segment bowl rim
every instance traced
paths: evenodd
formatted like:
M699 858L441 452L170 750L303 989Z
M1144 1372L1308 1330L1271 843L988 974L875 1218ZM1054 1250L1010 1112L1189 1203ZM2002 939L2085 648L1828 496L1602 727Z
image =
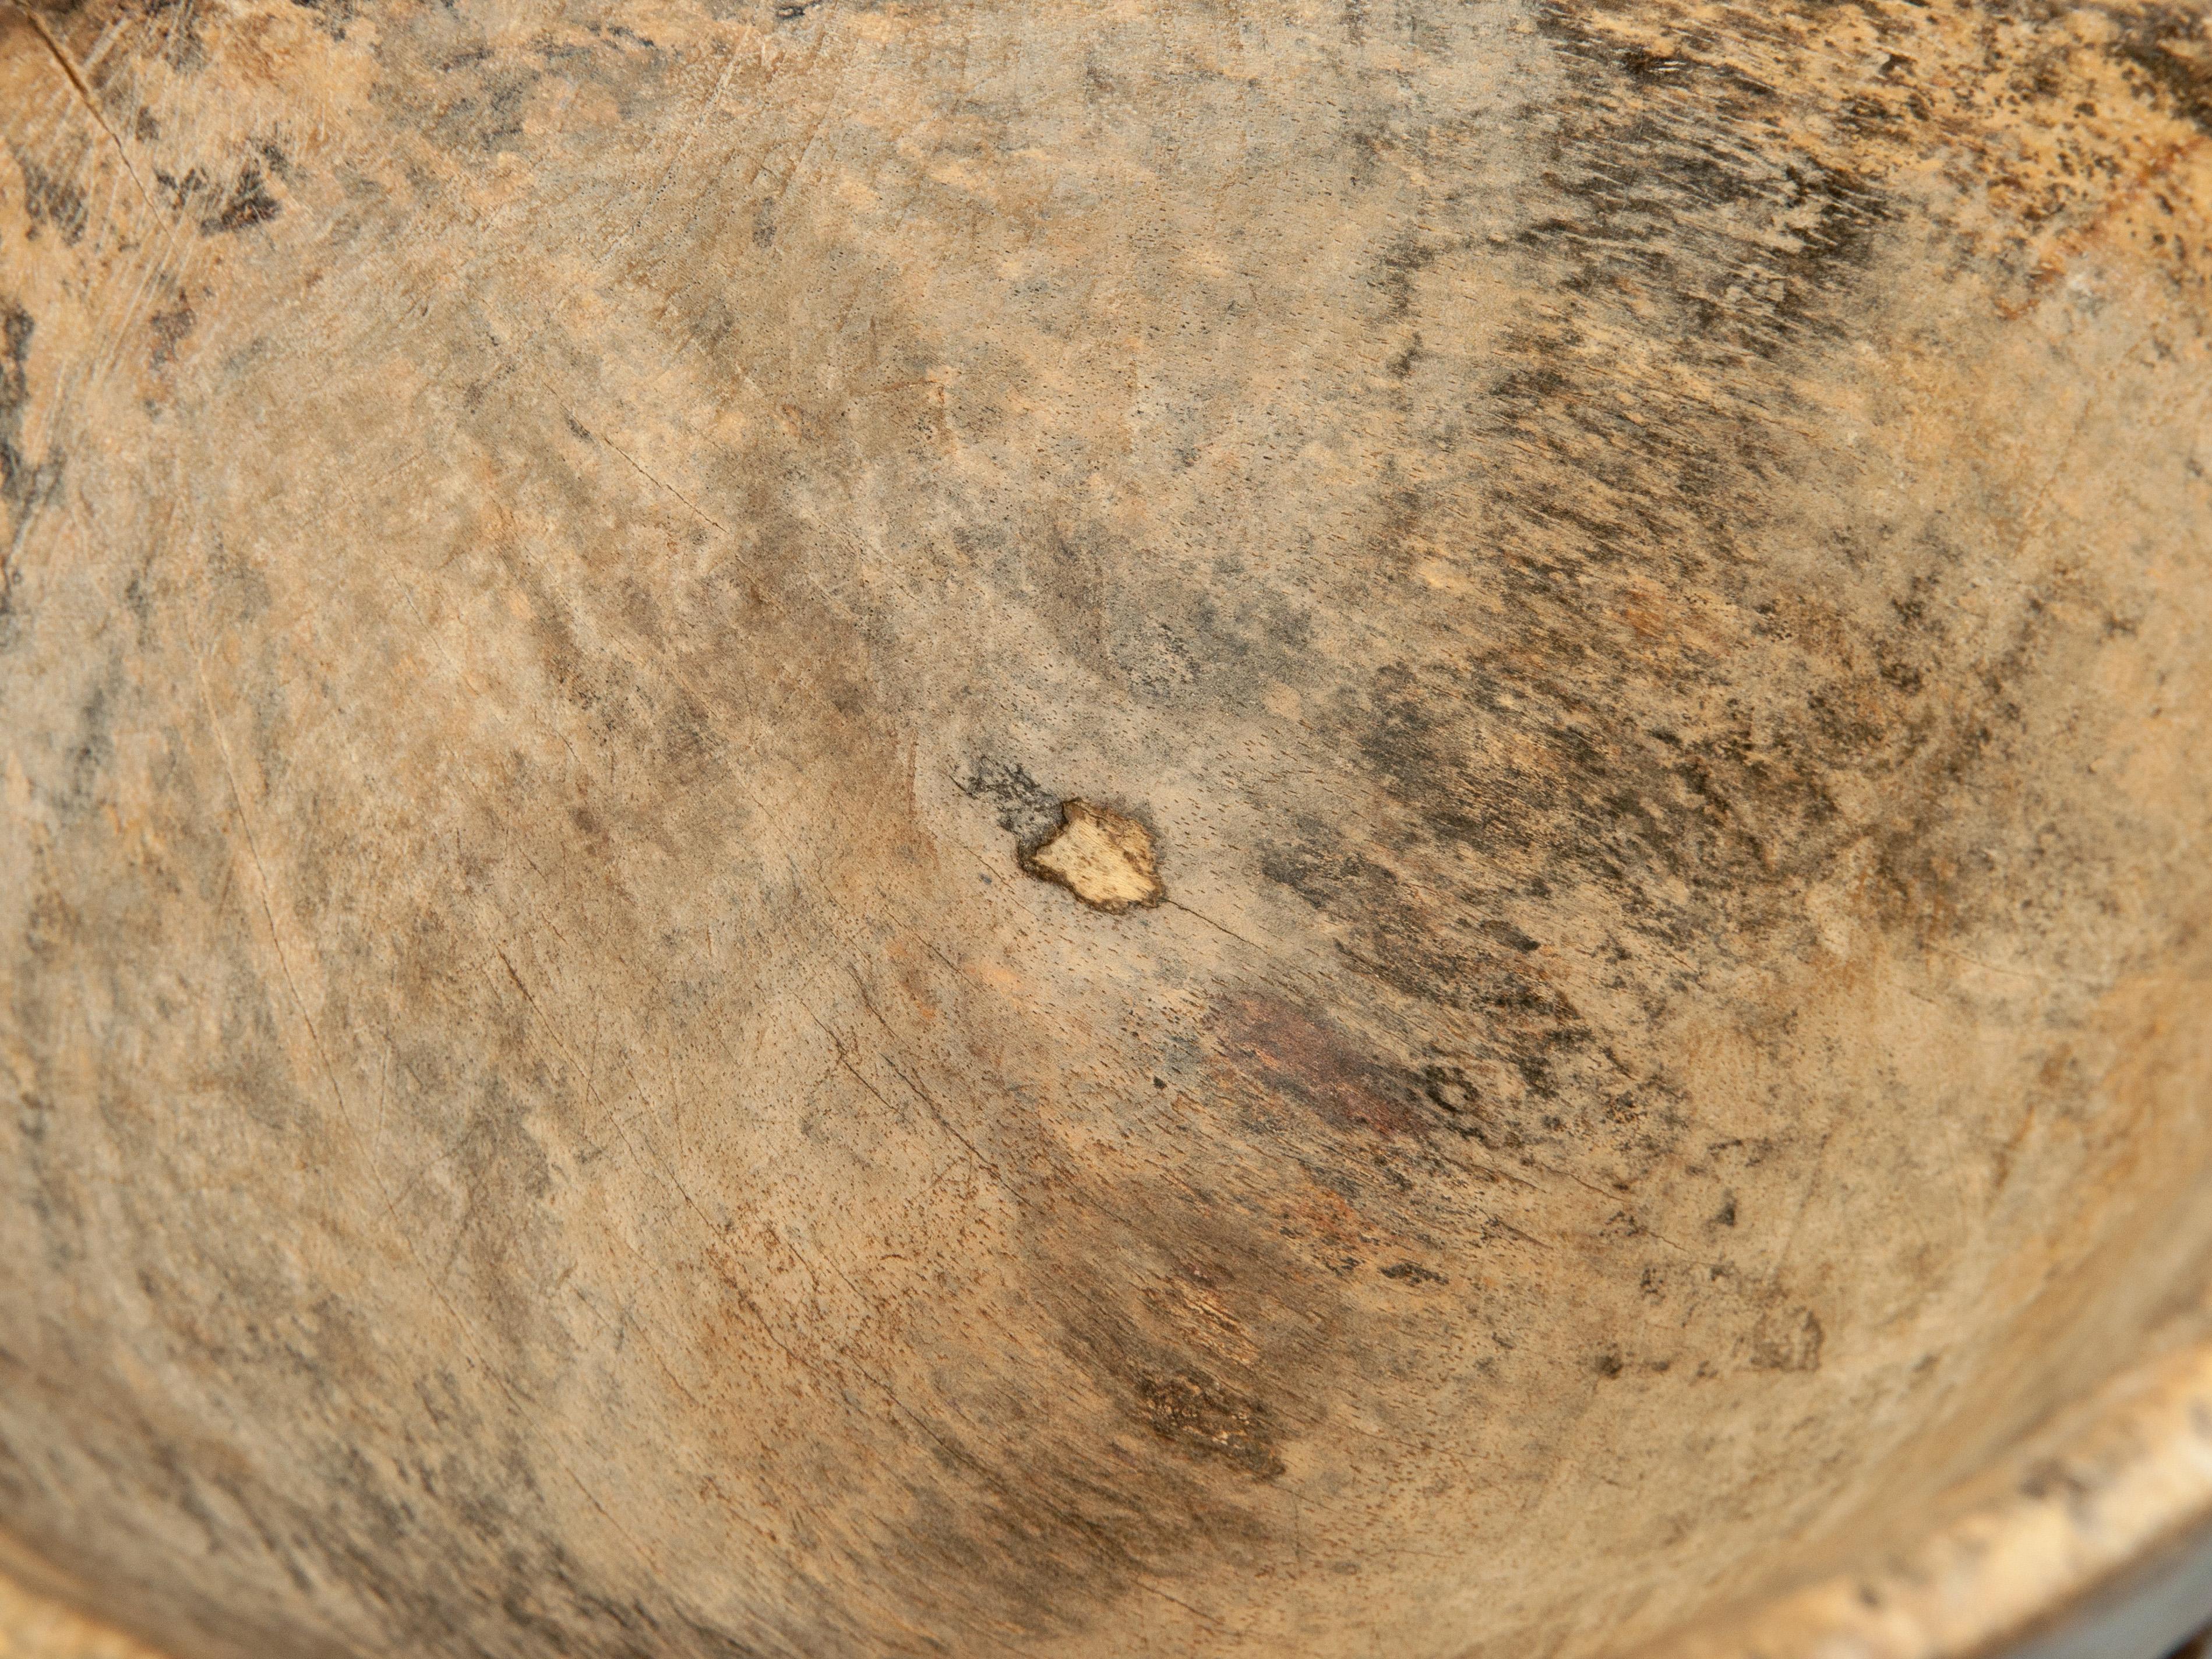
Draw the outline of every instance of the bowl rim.
M1634 1650L1634 1659L1975 1659L2036 1646L2154 1591L2161 1571L2176 1571L2212 1547L2212 1337L2204 1337L2124 1370L2067 1408L2052 1430L2023 1437L1974 1480L1996 1490L1961 1513L1839 1571L1752 1599L1733 1613L1698 1622Z

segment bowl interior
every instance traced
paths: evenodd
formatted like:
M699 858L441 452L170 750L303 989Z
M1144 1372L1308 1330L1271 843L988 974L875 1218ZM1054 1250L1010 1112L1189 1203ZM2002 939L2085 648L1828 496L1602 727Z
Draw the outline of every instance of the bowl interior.
M2167 12L1396 3L1206 7L276 8L172 20L92 1L0 35L0 106L26 187L1 199L0 508L13 536L0 667L10 834L0 846L11 1147L1 1180L0 1526L176 1653L1607 1655L1896 1542L2053 1410L2192 1328L2208 1273L2208 534L2204 106L2184 74L2202 33Z

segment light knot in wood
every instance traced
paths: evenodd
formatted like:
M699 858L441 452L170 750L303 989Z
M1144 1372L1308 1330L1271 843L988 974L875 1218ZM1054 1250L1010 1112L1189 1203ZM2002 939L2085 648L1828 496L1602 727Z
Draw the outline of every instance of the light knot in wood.
M1109 914L1121 914L1133 906L1154 907L1167 896L1158 875L1152 835L1138 819L1080 799L1072 799L1061 803L1061 825L1042 842L1021 854L1020 866L1028 874L1063 885L1084 903Z

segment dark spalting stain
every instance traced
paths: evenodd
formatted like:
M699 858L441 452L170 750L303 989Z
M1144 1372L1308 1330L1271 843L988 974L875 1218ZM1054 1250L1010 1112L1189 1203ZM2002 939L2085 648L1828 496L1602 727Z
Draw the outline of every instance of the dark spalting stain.
M1816 1371L1820 1368L1825 1334L1821 1322L1812 1310L1801 1306L1771 1310L1762 1316L1753 1332L1749 1362L1753 1370L1803 1372Z
M1296 665L1312 647L1312 619L1306 599L1264 581L1224 580L1218 589L1153 577L1122 598L1109 619L1103 659L1117 681L1138 703L1176 709L1211 703L1249 704L1266 680L1297 674Z
M29 401L28 362L36 322L22 307L11 301L0 301L0 497L18 509L28 499L32 477L19 448L23 413Z
M987 805L993 811L1000 829L1014 836L1024 850L1058 829L1061 814L1060 798L1042 787L1024 765L986 756L975 757L955 775L953 783L965 794Z
M195 167L179 175L158 167L152 170L152 176L167 196L171 209L181 211L193 198L206 194L214 187L200 169Z
M171 306L149 313L147 325L154 339L149 361L157 369L174 362L181 345L191 332L198 319L188 301L180 294Z
M6 507L7 541L0 545L0 649L12 639L15 613L13 580L15 551L30 514L59 489L65 468L64 453L51 445L43 459L33 460L23 452L22 429L30 396L30 359L36 322L22 306L0 297L0 505Z
M283 210L283 204L269 193L261 164L250 161L240 173L222 205L201 217L198 227L205 235L237 232L276 218Z
M937 1423L944 1483L914 1493L906 1565L930 1583L948 1574L965 1583L961 1605L972 1607L979 1578L998 1613L1031 1638L1082 1630L1149 1576L1210 1560L1240 1571L1282 1548L1280 1505L1267 1495L1293 1445L1328 1413L1328 1390L1356 1384L1342 1364L1350 1316L1336 1282L1291 1253L1271 1218L1228 1197L1157 1185L1098 1187L1069 1172L1025 1215L1023 1283L1038 1328L1054 1334L1061 1377L1048 1370L980 1383Z
M441 106L428 137L447 147L459 148L465 144L489 152L517 149L524 136L522 111L544 75L535 68L503 66L474 73L475 86ZM477 60L456 59L455 68L475 70Z
M195 74L208 64L205 8L194 0L68 0L68 3L40 5L49 15L76 19L76 28L84 29L88 20L124 27L133 49L179 71ZM113 69L105 64L100 80L105 82Z
M114 754L115 698L110 675L93 681L79 705L77 729L64 740L64 768L46 797L46 804L59 819L70 820L92 810Z
M2073 1504L2094 1495L2098 1484L2095 1474L2053 1458L2039 1458L2019 1478L2014 1489L2022 1496L2038 1503L2058 1497Z
M1401 1261L1380 1269L1382 1276L1387 1279L1413 1285L1442 1285L1449 1282L1448 1277L1411 1261Z
M2212 137L2212 19L2200 5L2152 3L2135 5L2109 5L2100 8L2114 26L2115 35L2106 49L2140 76L2145 90L2165 100L2202 133Z
M617 22L603 27L596 22L588 26L593 33L604 33L609 40L647 51L658 50L658 42L623 24Z
M431 150L467 167L480 166L484 156L504 152L530 154L550 135L528 130L523 117L531 100L549 84L586 82L611 98L616 118L625 121L655 112L647 94L664 88L669 59L647 37L624 24L585 24L590 40L542 33L524 48L532 62L515 51L497 49L487 40L477 21L463 9L447 7L416 12L405 21L410 48L441 67L435 77L389 77L378 93L407 124L410 135Z
M1792 425L1819 426L1793 385L1864 332L1882 297L1869 287L1887 240L1914 211L1882 182L1920 141L1862 111L1849 118L1862 149L1817 153L1780 135L1820 100L1817 87L1777 87L1718 60L1715 40L1686 27L1663 53L1607 33L1671 9L1551 3L1538 16L1565 88L1543 134L1537 208L1507 242L1518 282L1554 302L1516 314L1474 399L1411 362L1407 444L1425 454L1425 478L1376 489L1370 554L1380 571L1445 550L1488 597L1479 630L1403 630L1402 653L1364 680L1312 689L1311 724L1385 804L1356 825L1297 817L1260 852L1264 875L1313 908L1377 1005L1424 1025L1425 1095L1450 1125L1494 1150L1608 1143L1635 1169L1674 1146L1685 1110L1677 1084L1628 1063L1636 1027L1601 1024L1591 992L1657 1019L1748 961L1801 958L1819 948L1804 896L1861 848L1873 853L1863 903L1908 936L1972 926L2005 902L1984 853L1991 777L2017 773L2025 736L2016 684L2039 670L2049 625L2032 600L1978 661L1954 650L1952 599L1961 553L1934 529L1903 532L1875 514L1814 527L1775 516L1776 479L1835 471L1838 500L1853 494L1850 465L1806 445ZM1419 332L1427 284L1496 249L1437 229L1378 257L1378 322ZM1611 919L1597 962L1557 964L1541 945L1548 911ZM1832 793L1836 777L1864 779L1880 792L1880 818L1853 817ZM2121 40L2141 55L2180 26L2170 16ZM2158 45L2164 88L2197 57ZM1465 458L1495 447L1515 462L1476 476Z
M358 0L291 0L294 5L313 15L319 23L333 40L345 40L347 25L357 16L359 12Z
M1533 942L1516 927L1455 903L1455 898L1509 903L1515 896L1503 890L1472 896L1441 889L1417 868L1401 872L1372 852L1347 845L1316 824L1298 842L1267 849L1261 859L1262 873L1314 903L1341 924L1336 948L1357 969L1406 996L1482 1016L1486 1042L1538 1095L1557 1094L1563 1072L1587 1067L1595 1052L1592 1030L1566 993L1551 982L1547 963L1531 959ZM1472 780L1451 793L1434 776L1441 744L1409 750L1407 727L1441 728L1449 717L1423 711L1411 701L1384 708L1382 730L1369 733L1372 744L1397 745L1389 752L1422 771L1419 781L1405 780L1403 787L1435 798L1429 803L1449 818L1481 809ZM1510 799L1492 809L1510 813Z
M1293 1147L1310 1139L1285 1109L1296 1109L1338 1134L1349 1133L1392 1149L1390 1184L1400 1185L1419 1174L1456 1189L1471 1166L1486 1182L1512 1177L1498 1164L1530 1164L1597 1147L1613 1152L1629 1177L1656 1164L1677 1144L1686 1124L1673 1087L1657 1081L1630 1082L1607 1050L1598 1049L1592 1063L1607 1069L1589 1082L1586 1069L1556 1066L1557 1045L1528 1036L1503 999L1480 1011L1484 1016L1444 1033L1423 1025L1394 1034L1354 1028L1351 1006L1328 1012L1288 1001L1271 990L1249 988L1218 1004L1208 1021L1218 1055L1212 1075L1254 1127ZM1447 1135L1500 1157L1470 1164Z
M30 236L35 238L43 228L52 228L67 246L76 246L82 238L88 224L88 205L82 190L67 179L46 168L17 148L14 155L23 181L23 206Z
M1747 410L1688 404L1655 374L1635 422L1613 394L1623 342L1706 379L1829 344L1845 331L1834 307L1860 278L1889 206L1862 181L1736 137L1760 112L1757 91L1684 70L1665 100L1626 97L1610 83L1656 71L1583 35L1568 8L1546 7L1540 16L1577 98L1558 123L1546 184L1551 205L1517 235L1534 286L1563 297L1555 322L1530 313L1509 332L1489 395L1494 434L1530 459L1486 489L1494 551L1483 573L1502 599L1502 625L1462 648L1386 664L1366 687L1343 689L1325 716L1397 807L1384 833L1349 847L1321 825L1271 852L1263 867L1342 924L1346 952L1400 993L1462 1007L1502 1009L1521 1028L1514 1054L1538 1090L1552 1087L1569 1055L1595 1049L1593 1034L1566 994L1488 947L1474 926L1522 898L1606 888L1650 945L1680 951L1741 922L1772 926L1785 915L1772 894L1778 838L1817 834L1835 814L1814 769L1741 727L1682 738L1706 664L1647 644L1624 587L1678 593L1726 579L1759 526L1756 496L1775 441ZM1447 502L1433 489L1398 493L1378 511L1375 554L1387 567ZM1419 264L1400 252L1389 262L1398 280ZM1773 228L1796 228L1778 251Z

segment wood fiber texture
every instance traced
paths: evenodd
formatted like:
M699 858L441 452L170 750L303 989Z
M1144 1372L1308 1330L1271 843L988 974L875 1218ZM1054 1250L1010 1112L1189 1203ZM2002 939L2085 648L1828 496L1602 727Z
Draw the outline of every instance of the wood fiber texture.
M7 0L0 50L0 1527L92 1609L183 1659L835 1659L949 1654L1600 1659L1812 1585L1962 1516L2051 1413L2203 1337L2212 1272L2212 34L2197 6L2047 0ZM1075 802L1155 861L1105 909L1036 872Z

